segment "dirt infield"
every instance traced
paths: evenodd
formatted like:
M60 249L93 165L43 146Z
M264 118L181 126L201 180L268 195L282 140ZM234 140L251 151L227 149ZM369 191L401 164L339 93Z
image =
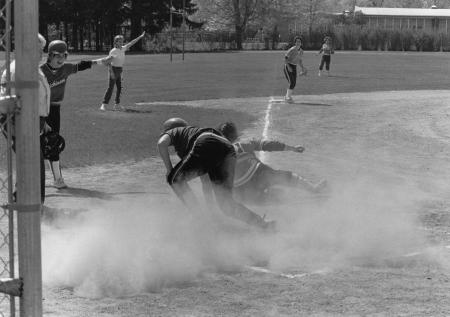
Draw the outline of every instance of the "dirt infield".
M69 190L48 189L46 217L43 222L44 316L389 316L445 316L450 314L450 186L448 182L450 169L449 91L407 91L296 96L295 104L274 103L269 109L266 97L185 102L180 105L226 113L237 110L257 119L251 124L241 122L245 135L259 137L267 125L269 138L278 138L290 144L303 144L307 150L302 154L284 152L265 154L264 159L274 167L297 171L311 179L326 178L330 184L330 194L318 197L303 191L282 190L273 205L253 206L256 211L278 221L280 231L271 235L253 231L224 217L217 210L210 210L199 218L190 217L164 183L163 163L155 156L138 161L71 168L64 170ZM155 107L155 103L135 105L140 112Z

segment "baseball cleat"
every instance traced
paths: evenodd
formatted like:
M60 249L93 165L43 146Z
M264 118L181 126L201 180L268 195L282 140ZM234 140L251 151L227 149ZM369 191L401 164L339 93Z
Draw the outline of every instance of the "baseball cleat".
M54 181L54 187L58 189L63 189L68 187L65 183L63 178L59 178Z
M289 103L293 103L294 101L292 97L285 97L285 102Z

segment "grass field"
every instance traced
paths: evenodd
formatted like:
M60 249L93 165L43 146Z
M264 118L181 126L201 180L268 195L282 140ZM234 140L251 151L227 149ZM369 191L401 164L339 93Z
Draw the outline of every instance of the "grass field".
M48 186L46 205L57 211L43 223L44 316L399 316L450 316L450 152L448 55L444 53L401 53L337 52L332 58L332 76L317 77L315 70L320 58L307 51L304 60L310 75L299 79L294 104L269 103L269 97L283 95L286 83L281 70L283 52L242 52L209 54L187 54L184 63L176 54L171 64L168 55L128 55L125 73L124 112L102 112L98 110L106 83L106 69L100 66L70 77L62 110L62 134L67 138L67 147L62 157L68 189L60 191ZM163 164L157 156L155 144L163 121L171 116L181 116L194 124L214 126L227 118L236 121L249 137L279 138L289 144L303 144L307 150L303 153L265 153L262 158L275 168L294 170L311 179L326 178L331 186L327 195L317 196L301 190L282 190L271 204L250 206L256 211L278 221L279 232L269 235L249 229L224 217L212 207L201 217L190 217L165 184ZM86 56L70 56L72 61Z
M107 70L102 66L96 66L92 69L72 76L69 81L62 110L62 133L68 140L64 164L71 166L110 162L120 162L126 159L141 159L155 154L154 144L160 128L160 124L166 117L181 114L194 123L202 125L215 125L227 118L232 118L242 125L256 119L236 109L227 112L217 111L213 115L206 110L191 112L192 109L165 105L165 101L181 101L228 98L282 96L285 92L286 81L281 69L283 58L283 52L241 52L243 53L186 54L184 63L179 55L174 55L174 60L171 64L168 55L128 55L124 78L124 91L123 104L135 112L125 113L100 113L98 109L106 86ZM399 90L448 89L450 81L448 75L449 56L444 53L427 54L411 53L369 53L337 52L332 58L332 68L333 76L329 78L319 78L315 75L319 58L311 52L306 52L304 62L310 72L308 78L301 78L294 93L301 95ZM136 102L155 102L151 107L135 107ZM93 56L71 56L70 59L93 58ZM130 138L136 141L130 143Z

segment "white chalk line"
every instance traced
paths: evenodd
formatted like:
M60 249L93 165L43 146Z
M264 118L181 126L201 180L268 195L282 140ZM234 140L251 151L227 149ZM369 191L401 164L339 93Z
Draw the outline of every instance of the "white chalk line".
M420 256L425 254L431 251L437 250L441 249L445 251L449 250L450 252L450 245L445 245L441 246L437 245L439 246L433 246L425 248L426 249L411 252L401 255L401 257L409 257Z
M302 278L311 275L317 274L321 274L321 275L329 273L331 270L327 268L316 270L312 272L307 273L303 273L293 274L274 271L270 270L266 268L255 266L246 266L246 268L250 270L255 272L273 275L291 279Z
M264 127L262 133L262 138L263 140L267 140L269 135L269 131L271 124L272 111L272 107L273 103L284 102L284 99L277 99L272 96L269 100L267 107L265 111L264 122ZM260 159L264 161L266 155L264 151L261 151L259 154Z
M263 267L255 266L246 266L245 268L251 271L278 276L290 279L294 279L301 278L312 275L323 275L332 272L332 270L328 268L321 269L310 272L300 273L294 274L281 272L277 271L273 271ZM441 246L429 247L423 250L419 251L412 252L400 255L400 256L396 258L409 258L423 255L430 251L438 249L446 249L450 251L450 245L444 245L446 246Z
M272 102L273 98L271 98L268 103L268 105L265 112L264 125L263 131L262 133L262 137L264 140L268 138L269 130L271 123L271 118Z

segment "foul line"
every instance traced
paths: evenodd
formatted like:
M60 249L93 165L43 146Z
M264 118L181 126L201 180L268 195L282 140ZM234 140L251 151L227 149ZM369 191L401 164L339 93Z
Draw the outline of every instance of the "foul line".
M272 97L269 100L268 105L265 111L264 124L264 126L262 134L262 138L263 140L267 140L268 139L270 124L271 126L271 117L272 105L274 102L278 102L278 100L277 100ZM266 155L264 151L262 151L259 153L259 157L263 160L264 160Z
M262 137L264 140L268 138L268 133L270 125L271 118L271 114L272 106L273 99L271 98L269 101L267 108L265 112L264 124L264 128L262 133Z
M255 272L269 274L278 276L291 279L306 277L306 276L311 275L318 274L323 275L328 273L332 271L331 270L327 268L316 270L312 272L306 273L292 274L280 272L272 271L268 269L262 267L254 266L246 266L246 268L250 270Z

